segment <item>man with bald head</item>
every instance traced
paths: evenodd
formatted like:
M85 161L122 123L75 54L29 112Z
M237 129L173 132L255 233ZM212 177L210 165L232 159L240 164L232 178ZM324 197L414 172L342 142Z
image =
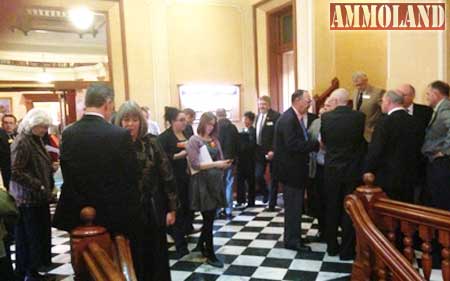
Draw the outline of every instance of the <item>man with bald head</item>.
M372 140L369 146L366 163L365 173L370 173L375 175L375 184L381 187L391 199L412 203L413 199L414 185L416 181L415 177L418 169L418 151L421 145L419 127L415 119L407 113L404 107L404 99L402 94L393 90L389 90L382 98L382 112L386 114L376 124Z
M404 106L408 114L412 116L417 119L423 129L425 134L425 130L429 123L431 119L433 112L432 108L428 106L414 103L415 95L415 88L410 84L403 84L398 87L396 91L403 96L404 102L403 106Z
M414 103L415 93L415 88L410 84L403 84L398 87L396 91L402 95L404 99L403 105L409 115L413 116L417 123L419 127L420 139L420 145L422 145L424 141L427 126L430 122L434 110L430 107L425 105ZM427 161L425 156L421 152L419 147L418 154L418 158L419 164L417 176L416 178L417 182L415 186L414 203L424 203L428 201L429 194L425 193L426 179L426 165Z
M330 99L336 103L336 108L329 112L324 113L321 117L321 133L322 141L326 148L324 175L325 179L326 203L326 216L325 239L327 243L327 251L328 255L333 256L339 254L341 259L346 260L354 258L355 236L351 221L349 217L343 209L343 203L345 196L351 193L360 184L361 172L360 168L366 148L366 142L364 138L365 120L365 114L352 109L347 106L349 98L349 92L345 89L341 88L336 90L331 94ZM342 228L342 242L339 248L337 239L337 235L339 224Z

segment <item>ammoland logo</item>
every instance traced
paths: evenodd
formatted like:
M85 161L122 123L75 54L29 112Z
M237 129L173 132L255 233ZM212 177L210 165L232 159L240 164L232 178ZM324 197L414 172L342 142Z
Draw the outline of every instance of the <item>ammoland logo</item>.
M445 3L330 3L330 29L333 30L445 30L445 23L446 17L445 8Z

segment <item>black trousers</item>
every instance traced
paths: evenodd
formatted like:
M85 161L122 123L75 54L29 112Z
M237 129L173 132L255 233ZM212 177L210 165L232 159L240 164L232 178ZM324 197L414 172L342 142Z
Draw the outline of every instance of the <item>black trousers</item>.
M33 207L19 207L20 218L16 226L16 272L20 275L24 275L37 272L40 267L45 266L49 266L51 263L51 235L50 214L49 205L43 205L45 206Z
M450 157L442 157L435 160L427 164L427 184L430 194L431 198L430 198L432 207L450 211Z
M193 214L190 208L188 193L189 183L182 181L177 182L178 191L177 193L180 204L176 211L176 217L175 224L170 227L170 232L175 240L175 244L177 251L184 248L187 248L187 244L186 235L191 228L193 219Z
M248 188L248 203L254 204L255 200L255 170L254 163L239 162L237 169L237 203L242 204L246 203L246 185Z
M207 255L208 258L215 258L215 256L213 244L213 227L214 221L216 214L217 209L213 209L215 210L203 211L201 212L203 219L203 224L201 232L199 239L198 244L203 246Z
M343 204L345 196L352 193L360 182L357 177L348 178L343 175L348 174L346 170L333 167L326 167L324 172L326 196L326 220L325 238L327 245L327 251L330 253L335 253L339 252L341 256L353 256L355 253L355 232L349 215L345 212ZM340 248L337 239L339 225L342 229L342 242Z
M263 195L265 200L268 199L269 201L269 207L275 207L277 202L278 186L278 181L274 180L274 175L273 162L265 160L265 155L260 155L256 157L255 168L255 178L256 182L260 189L261 194ZM265 172L267 165L269 165L271 181L270 184L270 188L268 188L265 178ZM264 153L260 152L256 152L259 153Z
M303 208L305 188L303 187L295 187L287 185L284 185L284 190L283 195L285 207L285 215L284 232L284 239L285 245L294 247L301 243L301 220Z

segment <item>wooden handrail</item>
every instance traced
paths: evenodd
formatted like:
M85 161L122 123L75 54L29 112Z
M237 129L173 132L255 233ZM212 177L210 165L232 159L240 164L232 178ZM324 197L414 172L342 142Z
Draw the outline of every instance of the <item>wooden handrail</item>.
M433 208L416 205L393 200L386 198L381 198L374 203L373 207L377 214L383 216L388 216L405 221L408 221L412 223L424 225L432 227L441 230L450 231L450 212Z
M325 101L331 94L335 89L339 88L339 81L337 77L334 77L331 81L331 85L322 93L319 95L314 96L315 101L315 105L316 113L318 113L320 109L324 105Z
M112 240L110 235L104 227L92 225L95 219L96 213L95 209L91 207L84 207L80 214L81 220L85 223L71 231L71 251L72 265L75 273L74 277L75 281L137 281L128 240L123 235L118 235Z
M410 204L389 199L380 187L374 186L375 176L369 175L364 178L365 185L358 187L353 195L349 196L347 200L358 200L365 210L369 217L380 233L383 233L392 246L401 248L404 256L411 267L415 261L414 238L417 235L422 241L420 247L422 251L421 263L424 280L430 280L432 268L432 251L441 250L434 246L439 245L443 248L440 253L442 258L441 266L443 281L450 281L450 212L433 208ZM370 275L370 268L381 263L373 260L372 250L377 258L379 256L378 252L380 247L372 245L374 243L368 241L375 239L373 233L370 237L366 235L358 234L364 229L361 229L361 222L355 220L355 214L349 213L354 222L357 235L357 259L354 265L353 275L357 276L356 280L365 280L360 277Z
M403 255L395 249L395 248L389 241L377 228L370 218L363 205L356 195L348 195L345 200L345 208L352 219L358 238L358 243L366 244L375 255L392 273L395 279L395 280L424 281L424 280L417 272ZM352 281L361 280L371 280L370 272L360 270L362 264L369 262L366 255L360 251L358 256L353 266L354 270L352 276Z

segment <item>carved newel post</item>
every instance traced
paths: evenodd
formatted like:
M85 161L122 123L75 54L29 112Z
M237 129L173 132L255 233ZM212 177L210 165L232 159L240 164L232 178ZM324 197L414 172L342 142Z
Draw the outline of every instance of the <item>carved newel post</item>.
M75 281L87 281L92 280L89 274L83 258L83 252L87 250L88 243L95 242L112 257L112 242L109 234L104 227L92 225L96 215L96 210L91 207L84 207L80 213L80 217L84 225L77 227L71 231L70 235L71 255L71 260L75 275Z

